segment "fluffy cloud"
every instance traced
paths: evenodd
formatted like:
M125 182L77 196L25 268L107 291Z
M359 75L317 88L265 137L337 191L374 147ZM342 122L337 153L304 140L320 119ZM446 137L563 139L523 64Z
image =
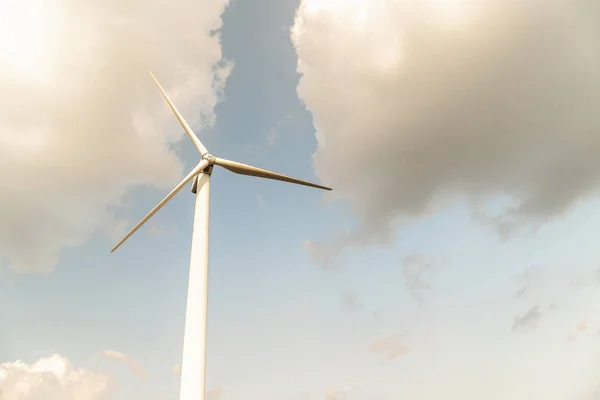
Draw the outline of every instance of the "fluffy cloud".
M181 131L146 71L152 70L176 102L190 123L198 127L214 123L213 108L219 100L231 66L223 61L218 35L213 34L221 25L221 14L228 0L181 0L175 8L169 0L147 2L135 0L88 2L57 0L50 3L34 0L0 0L0 91L5 99L0 112L0 188L0 261L19 272L50 272L57 263L62 249L80 244L98 230L112 234L126 226L113 211L120 205L127 190L137 185L150 185L163 189L170 188L182 173L181 163L173 150L173 144L183 137Z
M20 361L5 363L0 364L0 399L5 400L110 400L114 398L112 392L114 383L108 376L80 369L75 369L68 360L61 356L56 354L50 357L43 358L30 365Z
M126 354L117 351L111 350L105 350L101 352L102 356L106 358L121 362L126 365L139 377L145 380L146 373L142 365L130 356Z
M473 0L354 0L302 0L291 33L298 56L298 71L302 74L298 88L299 96L313 116L318 146L313 161L318 177L351 203L361 224L358 234L350 234L332 244L335 248L390 238L394 222L401 223L422 216L454 199L467 198L478 212L488 200L497 196L510 199L503 213L488 218L504 236L517 226L535 225L564 212L578 200L596 193L600 186L600 113L600 53L596 42L600 34L600 12L597 2L586 0L493 0L484 2Z

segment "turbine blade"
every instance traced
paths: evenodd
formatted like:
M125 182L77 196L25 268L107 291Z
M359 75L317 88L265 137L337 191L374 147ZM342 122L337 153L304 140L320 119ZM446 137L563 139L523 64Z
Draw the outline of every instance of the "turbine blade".
M135 226L111 251L111 253L115 251L118 248L130 237L146 222L159 210L180 191L183 187L205 169L209 164L209 160L202 160L176 187Z
M179 112L174 104L168 96L160 84L151 71L149 71L150 75L161 92L163 97L167 102L174 113L187 134L197 148L201 155L207 154L207 150Z
M214 159L214 164L222 167L232 172L239 174L275 180L287 182L312 187L327 190L332 190L331 188L327 187L304 181L284 175L263 169L232 161L216 157Z

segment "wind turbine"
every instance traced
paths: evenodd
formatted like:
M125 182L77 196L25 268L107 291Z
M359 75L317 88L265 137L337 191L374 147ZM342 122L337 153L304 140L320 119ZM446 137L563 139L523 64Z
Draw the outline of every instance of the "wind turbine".
M181 375L180 400L205 400L206 361L206 351L208 276L209 211L210 177L214 166L220 166L234 173L287 182L327 190L331 188L304 181L266 170L217 157L210 154L181 115L151 71L152 78L187 134L201 155L201 160L191 172L112 249L111 254L118 248L188 183L192 181L192 193L196 194L188 284Z

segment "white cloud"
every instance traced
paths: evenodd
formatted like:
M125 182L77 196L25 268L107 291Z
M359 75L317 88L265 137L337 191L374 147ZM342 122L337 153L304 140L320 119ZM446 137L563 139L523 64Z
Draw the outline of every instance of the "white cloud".
M121 362L126 365L140 378L145 379L146 373L143 367L139 362L135 360L130 356L126 354L117 351L111 350L103 350L100 354L104 357Z
M232 65L223 63L219 37L210 33L221 26L221 14L228 0L180 0L175 8L169 0L142 2L136 0L89 2L58 0L51 3L33 0L0 0L0 91L6 100L0 110L0 180L0 256L9 267L21 272L50 272L57 263L62 249L81 244L95 232L109 230L120 222L113 209L119 206L127 190L137 185L151 185L164 190L175 184L182 172L182 164L171 147L182 137L182 131L146 72L151 69L174 99L189 122L198 127L214 123L213 109L219 98Z
M318 146L314 159L315 170L321 181L335 188L335 194L349 200L361 224L358 235L344 237L333 243L337 249L352 244L389 239L394 224L420 217L456 199L467 198L477 211L491 196L510 196L512 204L499 218L489 218L503 235L518 226L535 225L564 212L581 199L596 193L600 187L600 113L600 55L596 41L600 35L600 15L597 2L586 0L521 1L517 0L429 0L425 1L367 0L340 1L302 0L291 35L298 54L298 71L302 74L298 88L299 96L313 116Z
M109 400L114 399L113 393L114 381L106 375L74 368L67 359L56 354L50 357L43 358L30 365L20 361L4 363L0 364L0 399L5 400Z

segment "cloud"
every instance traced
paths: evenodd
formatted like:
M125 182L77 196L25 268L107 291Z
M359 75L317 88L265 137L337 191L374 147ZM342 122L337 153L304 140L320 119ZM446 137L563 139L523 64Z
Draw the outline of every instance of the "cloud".
M589 318L588 320L587 318L581 321L580 321L576 327L576 329L578 332L582 332L586 330L588 328L589 324Z
M319 264L326 269L337 269L342 266L339 255L347 246L355 246L366 247L370 240L372 239L384 245L390 246L393 243L387 237L379 236L373 232L373 236L368 238L361 232L349 232L345 231L330 242L326 243L309 241L305 241L304 247L311 259Z
M347 291L343 295L342 304L342 308L343 310L351 312L356 311L362 308L362 304L357 294L352 292Z
M532 286L540 282L543 276L543 270L536 266L529 266L523 273L517 277L516 282L518 286L516 297L520 299L526 296L531 290Z
M571 274L568 286L572 289L579 291L586 288L597 288L598 281L597 280L597 270L588 268L587 267L575 269L575 265L573 268L575 271Z
M121 362L126 365L140 378L145 379L146 377L146 373L142 365L130 356L120 352L112 350L103 350L100 354L106 358L114 360Z
M540 321L542 317L542 313L539 309L539 306L535 305L526 313L520 317L515 317L513 325L513 331L524 330L532 330L536 328Z
M51 272L56 265L63 249L81 244L96 232L105 233L123 219L116 212L128 190L139 185L149 185L163 190L170 189L182 174L182 165L173 148L182 137L182 131L148 75L148 69L152 70L192 125L198 128L213 125L215 117L213 110L220 98L232 65L223 61L219 38L214 32L221 27L221 15L228 0L181 0L174 8L169 0L142 2L135 0L89 2L58 0L51 2L23 2L19 0L5 0L0 18L0 92L8 99L0 110L0 170L13 172L0 175L0 254L6 266L20 272Z
M5 400L109 400L114 399L113 390L115 383L111 378L106 375L74 368L67 359L56 354L50 357L42 358L30 365L21 361L9 362L0 364L0 399Z
M206 393L207 400L218 400L221 396L223 391L221 387L215 387L211 389Z
M377 340L371 343L369 347L369 352L381 354L384 356L385 361L391 361L402 355L407 354L410 350L405 343L403 334L393 334L393 335Z
M394 225L422 217L458 199L467 199L479 211L488 200L501 196L511 199L503 212L489 220L505 233L514 228L537 225L568 210L581 199L596 193L600 185L600 118L600 55L597 50L597 39L600 35L600 16L596 2L585 0L538 2L510 0L397 1L393 0L341 1L302 0L291 33L298 57L297 71L302 75L296 92L313 116L317 142L313 168L321 181L335 188L335 194L350 203L360 224L355 233L366 243L392 238ZM337 248L357 244L356 240L335 241Z
M341 390L335 389L331 389L327 391L325 396L325 400L345 400L347 399L346 392Z
M566 341L571 342L576 342L588 328L589 326L589 318L585 318L579 322L571 332L567 335L566 340Z
M426 280L426 274L431 270L431 263L427 261L424 255L419 253L415 253L408 256L403 260L402 267L402 272L404 279L406 289L413 298L413 299L419 303L423 303L423 293L429 289L429 285Z
M339 268L340 264L338 258L338 253L344 248L336 243L329 245L322 243L309 241L305 241L304 248L312 260L320 264L324 267L328 269L334 269Z

